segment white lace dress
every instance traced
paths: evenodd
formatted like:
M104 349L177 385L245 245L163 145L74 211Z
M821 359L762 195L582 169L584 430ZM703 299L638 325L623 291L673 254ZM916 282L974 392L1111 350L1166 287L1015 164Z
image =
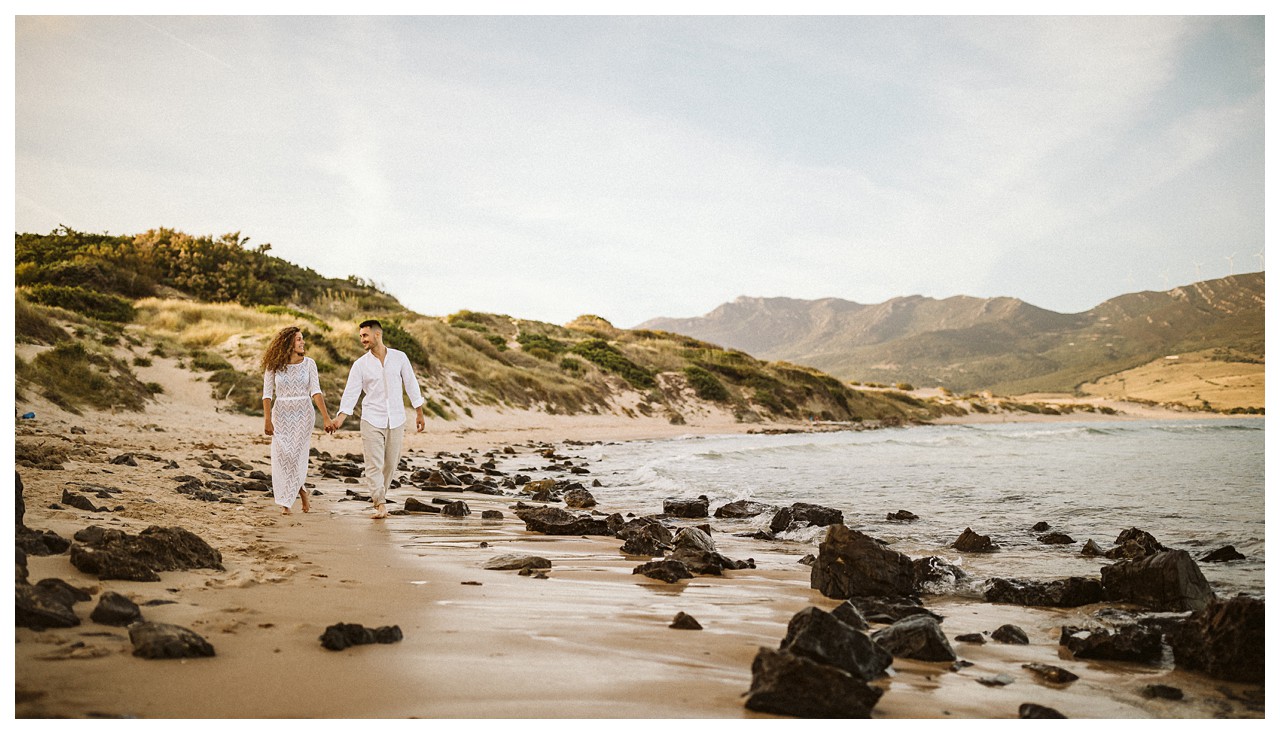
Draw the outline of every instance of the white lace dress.
M315 424L315 411L311 397L320 392L317 364L310 358L305 356L301 363L286 365L281 371L264 373L263 399L272 399L272 419L274 430L271 446L272 482L275 503L288 508L293 504L304 484L308 465L311 437Z

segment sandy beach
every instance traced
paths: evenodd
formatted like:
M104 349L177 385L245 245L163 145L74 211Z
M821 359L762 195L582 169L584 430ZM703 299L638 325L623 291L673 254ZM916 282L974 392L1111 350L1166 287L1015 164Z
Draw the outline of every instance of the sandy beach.
M56 577L96 594L116 590L141 605L146 619L184 626L206 637L217 656L179 661L133 658L127 631L88 620L94 601L75 605L83 624L68 629L15 630L15 684L17 717L268 718L735 718L763 716L743 706L758 648L776 648L793 614L811 605L829 611L839 603L809 588L810 568L797 562L812 546L754 540L712 531L720 552L732 558L754 558L757 567L670 584L630 573L643 559L622 555L617 538L543 535L528 531L510 508L517 498L420 490L409 484L389 496L462 499L472 508L467 518L415 514L371 522L368 502L342 501L351 484L310 474L317 491L311 513L281 516L269 493L247 493L243 505L202 502L174 492L176 475L200 473L202 460L236 458L269 473L269 445L259 418L216 412L203 384L184 386L175 372L166 395L144 414L66 414L44 403L19 407L37 411L37 420L17 422L17 441L67 450L63 470L18 468L25 486L25 525L67 537L92 523L135 533L151 525L179 526L195 532L223 554L224 571L165 572L160 582L100 581L73 568L66 554L29 558L30 581ZM1057 643L1058 626L1078 623L1097 607L1057 610L988 604L960 598L926 597L924 605L943 616L947 637L1016 623L1033 639L1031 646L954 643L957 655L975 665L953 673L948 664L897 660L873 715L879 718L1009 718L1027 701L1053 707L1069 717L1262 717L1261 686L1231 684L1171 668L1074 660ZM532 457L540 441L572 456L564 441L611 441L761 430L715 414L679 427L658 419L478 412L468 426L431 421L425 434L406 434L405 454L413 468L434 466L437 452L478 454L507 447ZM400 626L404 640L331 652L317 642L327 626L340 622ZM70 482L118 487L123 511L107 513L52 508ZM482 569L486 561L502 553L533 553L553 561L548 579ZM1081 677L1067 687L1040 683L1021 667L1033 661L1066 667ZM336 456L362 449L356 431L313 435L312 447ZM1182 702L1143 698L1138 689L1149 683L1166 683L1186 692ZM677 612L689 613L704 626L699 632L668 627ZM108 463L126 451L154 455L132 467ZM662 508L600 506L600 512L654 514ZM1016 683L992 689L977 680L1005 673ZM481 520L483 510L499 510L503 520Z

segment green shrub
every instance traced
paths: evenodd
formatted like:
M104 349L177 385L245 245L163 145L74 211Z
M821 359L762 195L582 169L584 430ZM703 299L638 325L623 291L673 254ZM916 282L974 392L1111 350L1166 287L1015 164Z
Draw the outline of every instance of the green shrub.
M507 343L506 339L499 335L495 334L488 334L485 338L496 348L500 351L504 351L508 349Z
M426 351L415 337L403 328L398 321L382 321L383 331L383 340L385 345L403 351L416 370L428 371L430 367L430 361Z
M644 389L654 387L656 383L652 374L629 359L603 339L587 339L573 346L570 351L585 358L606 370L618 374L634 387Z
M192 353L190 364L192 369L207 372L213 372L231 369L232 365L223 357L215 353L200 351Z
M81 342L66 341L36 355L29 364L18 361L16 369L18 379L39 388L42 395L58 406L78 415L81 405L102 409L119 408L134 411L142 410L149 393L125 363L110 356L87 350Z
M559 365L561 369L567 372L575 374L580 374L584 368L582 362L577 359L569 357L561 358Z
M517 341L525 351L534 354L534 350L539 350L540 353L552 355L563 353L570 348L567 343L539 334L523 332L517 337Z
M730 400L730 393L716 377L706 370L694 365L685 368L684 372L699 399L715 402L726 402Z
M160 394L164 392L163 386L156 382L148 382L144 384L144 388L149 394L153 395Z
M25 291L25 296L30 300L44 305L61 307L98 320L122 323L130 321L134 318L134 308L128 300L114 295L97 292L78 286L38 284L28 287Z
M314 325L325 332L331 331L331 327L322 319L316 315L287 306L277 305L257 305L256 310L263 313L278 315L285 315L304 320Z
M138 356L133 357L133 365L140 367L149 367L153 365L152 360L146 357Z
M30 303L21 297L16 297L14 314L15 320L15 336L17 341L23 343L34 343L53 344L70 338L66 331L53 322L51 318L45 314L43 309Z
M245 414L262 416L262 375L250 375L235 369L228 364L226 368L218 369L207 378L212 387L212 395L216 400L229 402L232 409Z

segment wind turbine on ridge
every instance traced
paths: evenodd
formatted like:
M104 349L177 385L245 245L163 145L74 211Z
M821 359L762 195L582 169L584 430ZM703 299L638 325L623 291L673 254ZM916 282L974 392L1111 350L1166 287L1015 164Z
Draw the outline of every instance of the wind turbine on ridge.
M1201 271L1202 266L1206 263L1201 262L1192 261L1196 269L1196 280L1198 281L1202 280Z
M1234 276L1234 258L1238 251L1228 256L1223 257L1228 261L1229 267L1229 275Z

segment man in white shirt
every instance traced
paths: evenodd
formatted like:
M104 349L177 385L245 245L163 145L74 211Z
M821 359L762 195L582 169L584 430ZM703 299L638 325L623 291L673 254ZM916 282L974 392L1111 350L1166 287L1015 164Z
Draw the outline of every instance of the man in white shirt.
M384 346L382 325L376 320L366 320L359 325L359 339L367 352L353 363L341 400L338 413L325 430L335 432L354 410L362 392L364 396L360 423L365 465L364 478L371 495L374 511L373 519L387 518L386 495L399 462L406 420L402 397L407 390L411 405L416 411L416 427L418 432L425 430L424 403L412 366L404 352Z

